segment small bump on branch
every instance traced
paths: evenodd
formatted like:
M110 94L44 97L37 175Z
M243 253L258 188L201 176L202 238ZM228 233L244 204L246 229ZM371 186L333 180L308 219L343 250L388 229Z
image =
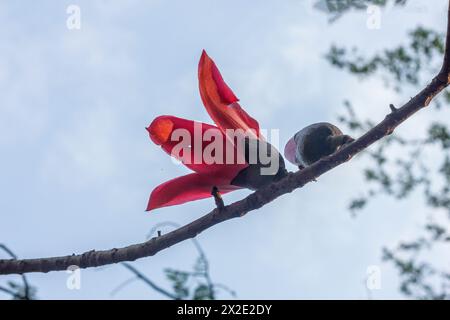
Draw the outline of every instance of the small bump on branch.
M224 202L219 190L215 185L212 189L211 194L214 198L216 206L219 211L220 212L224 210L225 206Z

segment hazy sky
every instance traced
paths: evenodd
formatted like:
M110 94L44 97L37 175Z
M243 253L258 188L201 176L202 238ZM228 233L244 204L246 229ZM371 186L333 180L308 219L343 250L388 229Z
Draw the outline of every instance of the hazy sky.
M24 258L61 255L123 246L144 241L150 229L157 223L168 221L184 224L210 211L214 200L209 199L145 213L148 197L154 186L190 171L174 164L167 155L151 142L144 128L158 115L168 114L211 123L200 99L197 84L197 64L203 48L215 60L227 82L241 100L241 104L265 129L279 128L282 145L303 126L320 121L336 122L337 115L343 112L342 100L350 98L360 115L379 122L387 111L390 103L401 105L414 91L396 94L385 88L381 79L362 81L331 67L323 57L332 43L361 47L368 53L405 41L406 32L419 24L444 29L446 1L413 1L404 9L387 8L382 11L380 30L366 28L367 12L350 13L331 25L325 13L312 8L316 0L258 1L186 1L138 0L42 1L0 1L0 205L1 209L0 240ZM374 265L381 267L381 289L371 293L373 298L399 298L397 273L391 266L381 262L381 249L417 233L426 213L419 196L399 203L382 196L354 219L346 209L349 200L364 190L365 184L360 173L365 161L357 157L310 184L242 218L219 224L198 236L210 261L212 278L236 291L239 298L367 298L365 280L367 267ZM66 289L67 273L29 274L30 282L39 288L38 298L89 299L164 298L139 282L134 282L112 297L111 291L132 275L119 265L113 265L102 268L83 270L81 290ZM197 257L192 242L187 241L134 264L154 281L168 288L162 269L169 267L189 270ZM422 112L398 130L402 133L418 132L434 114ZM81 30L70 30L66 27L67 7L73 3L81 8ZM243 198L249 191L239 191L224 197L227 203ZM20 279L16 276L0 277L0 285L7 279ZM218 297L229 298L225 292Z

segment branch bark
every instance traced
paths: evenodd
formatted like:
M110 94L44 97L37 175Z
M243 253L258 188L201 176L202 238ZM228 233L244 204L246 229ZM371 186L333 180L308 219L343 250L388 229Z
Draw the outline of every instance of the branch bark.
M249 212L258 209L281 196L302 187L323 174L351 159L352 157L384 137L391 134L399 125L421 109L429 105L434 97L450 84L450 8L447 17L447 26L446 47L442 67L440 71L424 89L401 107L397 109L392 109L385 119L352 143L347 145L335 153L296 173L290 173L283 179L251 194L245 198L220 209L216 208L207 214L196 220L167 234L153 238L145 242L121 248L99 251L92 250L81 254L47 258L15 260L0 260L0 274L21 274L31 272L45 272L66 270L70 265L75 265L81 268L87 268L134 260L154 255L160 251L186 240L195 237L200 233L209 228L224 221L243 216Z
M2 291L10 294L15 298L26 300L30 300L30 286L27 278L25 274L21 274L22 282L23 282L24 290L23 296L13 292L12 295L10 290L2 287L0 287L0 291ZM8 254L11 258L17 260L18 258L14 252L5 245L4 244L0 244L0 250L2 250Z

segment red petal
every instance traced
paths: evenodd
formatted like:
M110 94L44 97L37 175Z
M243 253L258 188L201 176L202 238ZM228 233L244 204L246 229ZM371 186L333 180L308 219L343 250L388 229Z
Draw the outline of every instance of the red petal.
M159 145L163 145L170 137L174 129L174 124L172 120L170 118L166 117L160 117L155 119L152 123L147 129L149 133L150 137L155 144Z
M232 150L236 156L236 149L231 143L217 127L207 124L166 115L155 118L147 129L152 140L155 144L160 145L165 152L183 162L189 168L194 171L201 173L221 172L223 176L233 178L241 170L248 166L246 164L236 164L226 164L226 156L227 150ZM218 163L206 163L203 157L203 151L212 141L203 141L203 136L207 130L212 130L214 134L221 137L223 148ZM177 139L172 139L172 133L178 129L185 129L189 134L188 146L190 144L190 154L180 155L175 152L174 147L182 141ZM202 136L197 139L194 134L199 134Z
M212 63L211 69L212 75L212 77L217 87L218 93L222 102L228 105L239 101L239 100L235 95L233 92L225 82L220 72L214 62L210 59ZM202 55L203 55L209 58L204 50Z
M155 188L151 193L147 208L147 211L163 207L176 205L196 200L207 198L211 196L212 187L217 186L222 194L239 189L239 187L230 185L230 180L213 174L208 175L204 174L193 173L173 179L162 184Z
M220 73L213 60L203 51L199 64L199 69L198 73L201 98L209 115L220 129L225 132L226 129L243 129L244 131L251 130L256 137L260 137L259 126L258 122L246 113L237 102L238 99L224 81Z

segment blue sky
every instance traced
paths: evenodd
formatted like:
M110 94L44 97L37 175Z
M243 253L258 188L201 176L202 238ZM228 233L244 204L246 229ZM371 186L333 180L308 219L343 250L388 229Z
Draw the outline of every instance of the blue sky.
M0 205L1 209L0 240L22 257L53 256L123 246L143 241L154 224L166 221L184 224L208 212L214 204L210 199L144 213L150 191L159 183L188 172L186 168L176 165L150 141L144 128L158 115L165 113L211 123L201 102L197 86L197 63L203 48L215 60L227 82L240 99L243 107L266 129L279 128L282 145L297 131L312 122L326 121L335 122L337 115L343 111L342 101L349 97L361 115L377 121L382 119L390 102L400 106L414 91L397 94L385 88L381 79L361 81L331 67L323 57L331 43L362 47L366 53L404 42L406 32L419 24L443 29L446 0L432 5L425 1L412 1L403 11L388 7L382 11L380 30L366 28L367 13L363 12L349 14L330 25L325 14L312 8L315 1L174 1L148 0L112 1L93 0L87 1L0 2L0 155ZM372 293L373 298L399 298L396 271L380 261L382 245L392 245L416 233L425 217L422 201L416 197L401 203L382 197L354 220L346 209L349 199L365 188L360 172L365 160L357 157L310 184L242 218L220 224L197 236L210 259L212 278L234 289L240 298L357 298L366 299L365 277L368 265L380 265L383 288ZM113 297L110 292L131 275L120 266L113 265L102 268L83 270L81 290L67 290L66 285L67 273L30 274L30 281L39 288L39 298L86 299L158 299L162 297L139 282L132 283ZM134 263L153 280L168 287L162 271L165 267L189 269L196 259L195 249L189 241ZM81 30L68 30L66 9L72 3L81 8ZM401 133L420 133L421 124L436 115L422 112L400 129ZM249 191L239 191L224 197L227 203L242 198Z

